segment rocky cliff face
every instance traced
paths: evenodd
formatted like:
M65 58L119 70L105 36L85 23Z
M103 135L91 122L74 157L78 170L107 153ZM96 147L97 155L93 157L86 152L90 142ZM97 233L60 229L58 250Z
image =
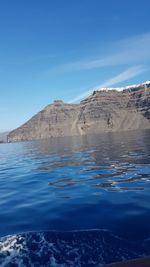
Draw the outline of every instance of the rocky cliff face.
M92 95L85 99L79 104L67 104L61 101L56 101L41 111L20 127L9 133L8 140L10 142L39 139L44 138L64 136L82 135L92 133L96 133L112 131L119 131L133 129L143 129L150 128L150 83L146 83L139 85L131 86L121 90L112 89L110 90L106 89L94 91Z
M7 137L9 133L10 132L4 132L0 133L0 143L4 143L7 142Z

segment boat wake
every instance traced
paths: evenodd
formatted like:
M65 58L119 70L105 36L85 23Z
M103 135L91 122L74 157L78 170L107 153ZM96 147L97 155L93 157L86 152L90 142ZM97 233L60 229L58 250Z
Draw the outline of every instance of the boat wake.
M9 236L0 238L0 266L5 267L5 266L9 267L13 266L18 267L30 267L34 266L39 267L43 266L62 267L90 267L99 265L100 266L107 263L116 262L148 255L150 250L150 246L146 243L137 242L135 243L124 240L116 236L111 232L107 230L84 230L82 231L60 232L51 231L53 232L31 232Z

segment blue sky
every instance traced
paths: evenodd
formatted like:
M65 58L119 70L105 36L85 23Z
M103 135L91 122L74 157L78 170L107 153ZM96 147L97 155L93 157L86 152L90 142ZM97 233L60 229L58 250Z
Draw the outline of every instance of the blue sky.
M121 86L145 81L150 79L150 0L144 0L43 0L2 0L0 3L0 116L0 131L10 130L19 126L44 107L56 99L61 99L66 102L73 101L79 101L81 97L86 96L86 92L98 86L104 85L109 86Z

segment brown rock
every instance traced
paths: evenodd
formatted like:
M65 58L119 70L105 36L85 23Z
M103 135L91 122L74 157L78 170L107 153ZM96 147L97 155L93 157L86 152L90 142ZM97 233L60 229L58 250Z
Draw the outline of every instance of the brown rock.
M8 140L10 142L48 138L53 137L81 135L104 132L129 130L150 128L150 85L140 85L120 91L115 90L102 90L94 91L92 95L85 99L79 104L67 104L60 100L56 100L53 104L49 105L20 127L9 133Z

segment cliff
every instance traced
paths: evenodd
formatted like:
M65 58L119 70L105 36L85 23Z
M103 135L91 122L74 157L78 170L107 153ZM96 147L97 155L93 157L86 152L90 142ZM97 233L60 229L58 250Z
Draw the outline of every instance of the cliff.
M10 132L1 132L0 135L0 143L6 143L7 141L7 137L9 133Z
M104 89L94 91L92 95L85 99L79 104L69 104L62 101L54 101L54 103L48 106L38 113L27 122L18 128L9 133L8 140L10 142L39 139L52 137L67 136L80 135L112 131L118 131L150 128L150 81L139 85L129 86L124 88Z

